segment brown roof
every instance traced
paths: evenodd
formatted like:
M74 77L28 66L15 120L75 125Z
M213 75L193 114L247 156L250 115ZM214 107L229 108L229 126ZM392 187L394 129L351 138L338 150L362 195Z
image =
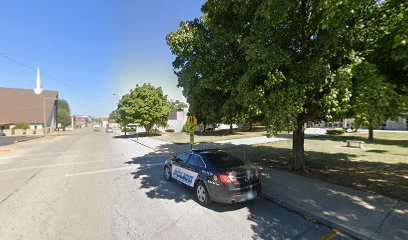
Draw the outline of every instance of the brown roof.
M0 124L13 124L18 122L37 123L43 123L43 98L58 98L58 91L44 91L40 94L36 95L33 90L27 89L4 88L0 87ZM45 101L46 109L46 116L48 120L54 104L56 104L56 100L49 99Z

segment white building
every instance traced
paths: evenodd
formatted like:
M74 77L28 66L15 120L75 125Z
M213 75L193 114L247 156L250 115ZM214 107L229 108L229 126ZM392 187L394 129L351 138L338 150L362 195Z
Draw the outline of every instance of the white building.
M187 116L188 110L187 108L180 111L171 112L168 118L167 127L169 129L174 129L176 133L177 132L181 132L183 127L187 120Z
M387 120L383 129L390 130L408 130L408 120L407 118L403 118L399 117L398 120L394 121L390 120Z

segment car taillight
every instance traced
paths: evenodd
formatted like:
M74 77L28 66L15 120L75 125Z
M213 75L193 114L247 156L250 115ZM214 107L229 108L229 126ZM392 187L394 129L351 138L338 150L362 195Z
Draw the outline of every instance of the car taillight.
M230 175L224 174L220 174L219 176L220 180L224 183L236 183L238 182L236 178L232 175L228 174Z

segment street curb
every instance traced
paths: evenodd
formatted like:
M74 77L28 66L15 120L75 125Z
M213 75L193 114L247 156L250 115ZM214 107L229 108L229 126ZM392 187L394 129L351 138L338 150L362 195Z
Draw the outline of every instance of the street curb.
M343 225L339 224L337 224L310 212L286 202L277 198L272 197L265 194L261 192L260 196L265 199L277 204L285 208L304 216L312 219L317 222L340 231L340 232L350 236L357 239L364 240L368 240L377 239L370 236L368 236L361 233L353 230Z
M312 220L337 230L345 234L357 239L364 240L370 240L374 238L365 235L361 233L348 228L345 226L338 224L337 224L317 215L304 210L304 209L295 206L279 199L269 196L265 194L261 192L260 196L263 198L283 207L291 211L299 214L305 217L312 219ZM146 145L136 140L130 138L130 140L143 146L153 150L157 152L161 151ZM225 147L224 149L227 149L239 147L240 146L233 146L229 147Z
M37 139L44 137L45 136L37 136L35 137L26 139L18 140L14 141L14 143L24 142Z

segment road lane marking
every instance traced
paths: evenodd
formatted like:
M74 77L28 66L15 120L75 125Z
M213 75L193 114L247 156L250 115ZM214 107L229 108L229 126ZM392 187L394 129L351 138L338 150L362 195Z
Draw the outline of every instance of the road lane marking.
M73 151L71 152L57 152L43 153L24 155L8 156L4 157L0 157L0 159L8 159L12 158L27 157L33 156L46 155L56 154L65 153L79 153L83 151Z
M127 170L132 169L137 170L139 169L141 165L139 164L135 164L131 166L113 168L98 170L75 173L67 174L64 176L66 177L81 176L86 175L104 173L118 171ZM157 163L153 164L148 164L143 166L143 169L151 167L160 165L164 165L164 163Z
M53 159L61 158L74 157L79 157L86 156L88 155L80 155L76 156L61 156L53 158L32 159L28 160L21 160L15 161L17 160L11 160L0 162L0 166L3 165L17 163L30 162L35 161L39 161ZM165 155L150 155L146 156L134 157L131 159L138 160L142 160L145 158L167 158ZM112 154L90 154L90 155L87 156L103 155L110 155ZM113 154L111 155L115 154L117 153L111 153ZM111 159L114 160L116 159ZM122 157L121 159L123 159Z
M105 162L115 160L126 160L128 159L119 158L117 159L109 159L99 160L80 162L66 163L56 164L44 165L28 167L21 168L17 168L2 170L0 170L0 173L7 172L19 171L26 170L37 169L46 168L57 167L74 165L83 164L96 163L101 162Z
M9 160L0 162L0 165L14 163L32 161L37 161L60 158L64 158L81 157L91 156L100 155L110 155L119 154L122 152L113 152L109 153L98 153L90 154L72 155L65 156L63 155L61 156L49 157L33 159L25 160L27 159L21 160Z

